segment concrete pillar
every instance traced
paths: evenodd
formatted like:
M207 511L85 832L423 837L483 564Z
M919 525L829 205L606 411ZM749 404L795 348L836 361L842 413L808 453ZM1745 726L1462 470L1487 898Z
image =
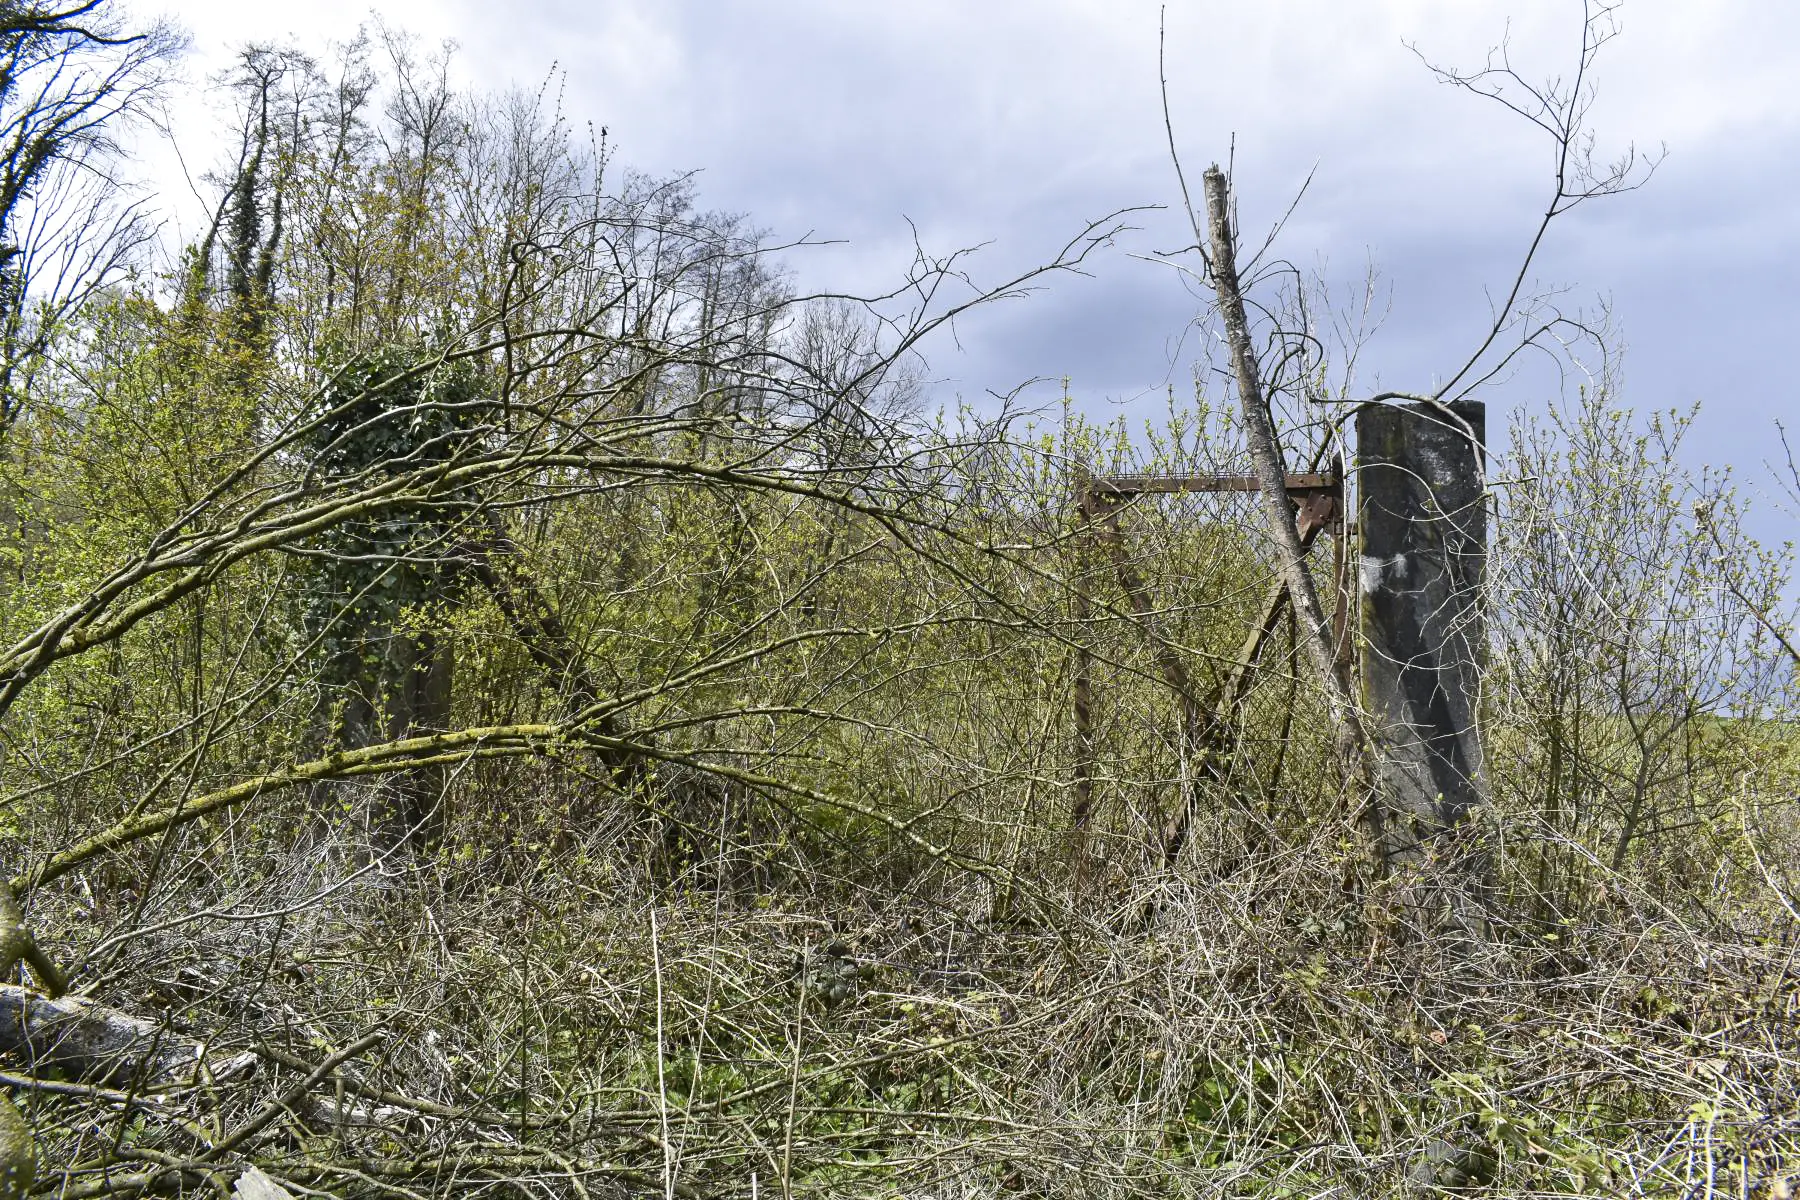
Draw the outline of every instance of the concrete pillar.
M1450 407L1426 404L1365 407L1356 421L1363 699L1380 766L1381 851L1391 864L1453 855L1446 836L1485 803L1487 783L1476 712L1486 654L1483 584L1486 548L1485 463L1485 405L1463 401Z

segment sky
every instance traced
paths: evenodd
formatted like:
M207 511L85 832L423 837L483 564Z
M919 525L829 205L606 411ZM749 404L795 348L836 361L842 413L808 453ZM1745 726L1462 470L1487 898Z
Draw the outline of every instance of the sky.
M830 242L790 253L785 262L801 290L884 291L902 275L918 241L934 253L979 245L975 275L993 282L1049 257L1092 218L1135 205L1134 230L1077 276L978 315L925 349L939 400L976 399L1039 379L1026 398L1053 402L1063 384L1087 412L1153 416L1169 388L1190 392L1199 301L1157 254L1190 243L1167 142L1158 77L1160 18L1174 137L1192 184L1207 163L1232 155L1244 238L1258 241L1300 196L1273 249L1348 301L1375 271L1378 326L1360 358L1358 389L1423 391L1455 371L1482 335L1551 194L1552 144L1515 114L1437 81L1421 60L1474 68L1503 40L1520 75L1535 83L1571 74L1583 21L1579 0L1270 0L1259 5L1138 0L759 0L388 0L376 10L354 0L286 5L184 0L172 14L194 37L172 123L183 161L194 170L217 161L218 96L205 84L246 41L285 41L316 52L376 18L430 43L456 42L455 75L476 89L535 88L560 69L566 112L605 127L619 163L656 175L695 170L704 206L743 213L777 239ZM1731 466L1752 491L1767 482L1777 420L1799 412L1787 359L1800 314L1800 207L1791 198L1800 168L1800 9L1761 0L1624 0L1617 13L1621 34L1598 55L1589 125L1603 161L1629 150L1661 161L1642 189L1586 205L1554 224L1528 281L1572 310L1610 314L1622 398L1640 411L1702 404L1689 462ZM1492 429L1514 408L1547 405L1582 381L1540 359L1493 396ZM166 147L145 152L167 195L179 196ZM192 200L169 209L176 235L199 221ZM1766 514L1760 532L1781 541L1787 530Z

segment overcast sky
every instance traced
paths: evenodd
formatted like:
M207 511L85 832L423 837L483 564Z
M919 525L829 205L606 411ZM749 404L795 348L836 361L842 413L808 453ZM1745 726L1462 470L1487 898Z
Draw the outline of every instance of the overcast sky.
M990 280L1048 256L1089 219L1128 205L1165 204L1093 272L991 313L929 349L943 398L1007 391L1031 377L1066 378L1084 408L1153 411L1171 381L1183 391L1191 369L1182 340L1196 307L1174 273L1134 257L1185 243L1157 88L1158 5L1150 0L916 0L903 4L826 0L387 0L380 18L429 42L455 40L460 78L478 88L536 87L555 66L566 70L566 110L607 127L620 162L656 174L697 169L705 205L745 213L780 239L808 234L844 244L798 252L788 263L803 289L881 288L911 259L912 225L933 251L987 242L975 271ZM1261 234L1316 172L1277 252L1348 290L1378 269L1386 318L1364 358L1364 384L1419 391L1457 366L1482 331L1548 196L1552 146L1513 115L1436 82L1405 43L1436 61L1474 67L1505 36L1515 65L1532 80L1570 72L1582 22L1578 0L1446 4L1424 0L1286 0L1169 4L1167 50L1171 112L1191 181L1234 143L1245 236ZM1704 404L1693 462L1732 463L1747 481L1762 479L1777 420L1794 409L1790 345L1800 311L1795 278L1800 211L1792 196L1800 162L1800 10L1762 0L1627 0L1618 13L1624 33L1599 58L1592 123L1600 155L1668 149L1648 187L1578 212L1554 230L1533 277L1584 309L1610 304L1623 346L1624 396L1639 409ZM350 36L375 10L355 0L278 4L183 0L176 15L195 38L176 128L190 166L217 157L203 83L246 40L289 40L307 50ZM1508 391L1506 405L1555 393L1558 377L1539 371Z

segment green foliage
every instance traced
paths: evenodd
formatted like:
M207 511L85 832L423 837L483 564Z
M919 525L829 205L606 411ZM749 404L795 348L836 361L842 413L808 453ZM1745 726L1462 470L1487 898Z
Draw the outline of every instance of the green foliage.
M384 509L379 515L341 520L302 549L316 566L305 586L304 628L327 662L321 680L328 688L363 684L385 661L384 643L402 636L409 618L437 623L464 584L456 563L458 538L480 538L483 531L466 526L478 498L468 489L433 480L468 455L480 453L494 408L476 371L462 363L436 364L416 350L392 347L356 358L334 373L318 414L298 448L310 484L321 489L345 482L362 489L404 476L424 475L413 502Z
M1241 472L1240 432L1200 388L1147 428L963 411L921 416L900 355L924 319L793 300L743 220L700 210L690 180L619 180L541 95L492 104L458 96L400 42L352 45L334 81L298 56L246 56L246 163L220 190L224 246L196 245L169 286L115 291L60 328L42 386L0 445L0 628L6 649L0 847L16 872L97 837L118 839L35 892L34 918L97 999L310 1062L387 1021L391 1037L341 1076L342 1096L417 1112L325 1119L296 1100L235 1153L322 1194L581 1187L756 1194L1383 1195L1426 1183L1507 1194L1693 1194L1697 1179L1768 1171L1793 1152L1791 1023L1796 759L1791 680L1766 666L1789 564L1748 541L1729 482L1678 468L1683 417L1635 419L1603 395L1514 431L1491 565L1493 657L1484 705L1493 788L1490 938L1471 948L1429 935L1399 881L1372 871L1324 708L1287 624L1277 624L1238 712L1209 710L1267 602L1273 564L1252 493L1144 497L1097 524L1069 502L1084 474ZM171 1160L252 1105L234 1076L147 1097L120 1119L113 1094L63 1089L34 1098L33 1117L71 1189ZM440 836L406 847L370 834L401 790L441 817ZM1283 431L1294 463L1321 461L1334 443L1308 405ZM242 798L188 821L179 806L237 785ZM1226 729L1201 759L1191 712ZM1078 769L1092 789L1086 825L1072 829ZM1072 712L1078 674L1091 692L1085 732Z
M1537 888L1549 913L1571 915L1591 900L1580 892L1578 859L1593 856L1617 870L1636 860L1646 875L1687 887L1713 871L1734 822L1725 820L1745 770L1766 774L1791 739L1785 719L1788 673L1772 666L1767 631L1755 613L1778 612L1788 567L1786 555L1761 551L1740 530L1741 503L1726 476L1690 473L1680 465L1681 446L1694 414L1654 414L1643 421L1595 391L1569 413L1517 421L1510 465L1519 477L1505 489L1491 581L1496 646L1486 697L1498 759L1513 765L1495 778L1511 818L1536 825Z

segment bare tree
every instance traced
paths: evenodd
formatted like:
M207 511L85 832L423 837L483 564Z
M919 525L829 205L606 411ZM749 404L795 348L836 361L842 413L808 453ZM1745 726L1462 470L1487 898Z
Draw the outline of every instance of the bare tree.
M181 45L181 37L165 23L132 32L109 0L61 5L9 1L0 7L0 436L13 423L24 400L25 378L54 330L101 286L116 276L153 232L136 203L119 197L117 133L125 119L147 115L165 80L164 69Z

